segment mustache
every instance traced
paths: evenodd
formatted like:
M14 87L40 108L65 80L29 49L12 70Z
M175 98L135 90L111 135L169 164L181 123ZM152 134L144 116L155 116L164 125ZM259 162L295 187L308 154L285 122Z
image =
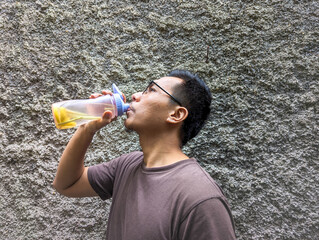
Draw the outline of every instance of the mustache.
M130 104L129 109L129 110L134 111L135 111L134 106L133 108L132 104Z

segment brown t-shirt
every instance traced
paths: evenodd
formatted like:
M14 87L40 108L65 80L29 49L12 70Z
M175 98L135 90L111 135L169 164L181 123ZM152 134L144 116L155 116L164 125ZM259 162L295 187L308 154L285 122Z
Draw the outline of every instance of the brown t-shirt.
M88 178L91 185L98 195L104 200L112 197L112 203L107 230L107 240L182 240L235 239L234 225L230 209L227 201L221 190L215 182L199 165L195 159L187 159L167 166L154 168L146 168L143 162L143 152L134 152L122 156L111 161L90 167L88 171Z

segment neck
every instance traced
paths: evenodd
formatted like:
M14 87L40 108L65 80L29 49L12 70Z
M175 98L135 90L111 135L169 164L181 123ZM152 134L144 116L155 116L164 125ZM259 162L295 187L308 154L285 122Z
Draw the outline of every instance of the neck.
M144 156L144 163L146 167L150 168L155 167L159 167L172 164L179 161L184 160L188 158L182 151L179 145L179 139L171 134L165 134L157 135L157 137L154 137L154 134L146 135L140 135L140 143Z

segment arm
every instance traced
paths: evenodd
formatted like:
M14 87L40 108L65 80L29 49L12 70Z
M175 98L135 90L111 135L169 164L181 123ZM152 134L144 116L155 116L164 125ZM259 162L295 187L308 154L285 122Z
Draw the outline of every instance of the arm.
M106 111L103 115L101 119L94 121L88 123L80 126L72 137L63 153L59 163L56 175L53 183L53 187L61 194L69 197L77 197L98 196L92 188L88 180L87 173L87 168L84 167L84 157L87 150L92 140L95 133L101 128L105 126L112 121L112 114L110 111Z

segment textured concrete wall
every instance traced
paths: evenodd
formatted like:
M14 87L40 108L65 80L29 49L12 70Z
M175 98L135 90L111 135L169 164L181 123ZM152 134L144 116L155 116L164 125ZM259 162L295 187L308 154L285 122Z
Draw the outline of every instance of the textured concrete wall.
M198 73L207 82L213 93L212 113L207 125L196 139L192 140L185 149L187 154L198 158L206 169L222 187L231 204L236 224L237 239L319 239L319 216L318 197L319 193L318 154L319 90L318 79L319 55L318 30L319 5L317 1L216 1L212 0L122 1L77 0L63 1L46 0L36 1L24 1L2 0L0 4L0 209L0 236L4 239L101 239L105 231L110 202L103 202L98 199L68 199L57 194L51 185L59 157L75 129L60 131L55 129L51 114L51 103L65 99L86 98L91 93L110 87L112 82L116 82L128 96L144 88L149 80L158 78L175 68L185 68ZM139 149L137 136L124 130L123 117L98 133L87 155L86 163L90 165L102 162L132 150ZM207 45L209 52L207 60Z

